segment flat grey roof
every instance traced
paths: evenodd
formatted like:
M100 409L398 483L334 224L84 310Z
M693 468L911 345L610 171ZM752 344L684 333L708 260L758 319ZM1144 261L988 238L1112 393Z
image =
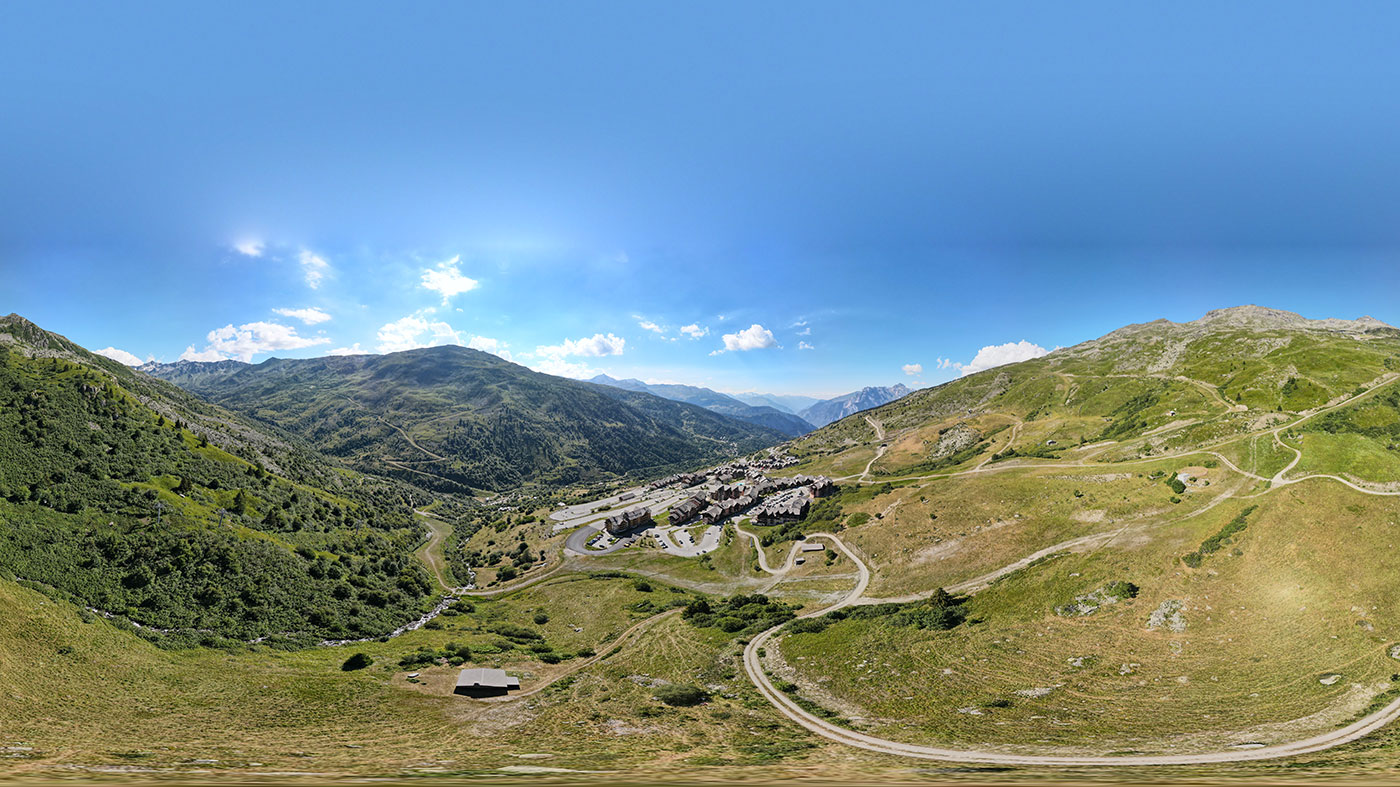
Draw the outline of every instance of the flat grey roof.
M819 543L809 542L804 542L801 547L801 551L806 552L825 551L825 546Z
M500 688L519 688L519 679L506 675L504 670L492 668L461 669L456 686L461 687L469 687L474 686Z

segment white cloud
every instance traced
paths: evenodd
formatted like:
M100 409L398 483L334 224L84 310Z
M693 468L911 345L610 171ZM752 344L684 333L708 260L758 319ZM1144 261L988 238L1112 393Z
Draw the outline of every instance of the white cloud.
M330 315L317 308L289 309L278 308L273 309L274 313L299 320L308 325L313 325L328 321L332 319Z
M559 345L537 347L534 354L547 358L561 358L567 356L599 357L623 354L626 340L611 333L606 334L598 333L591 337L574 340L566 339Z
M234 250L243 255L256 258L262 257L265 252L265 245L262 241L254 239L249 239L236 242L233 246Z
M804 341L799 341L798 350L813 350L814 346Z
M639 327L645 330L659 334L665 334L665 329L653 322L648 320L641 320L637 323Z
M366 352L361 348L359 342L347 347L336 348L329 351L327 355L334 356L345 356L366 354Z
M467 341L466 346L470 348L494 354L507 360L512 360L512 355L507 348L509 346L506 342L493 338L481 336L473 336Z
M196 351L193 345L189 345L183 353L179 356L179 360L195 362L212 362L226 360L228 359L218 351L211 348L207 348L203 351Z
M916 376L922 374L923 370L922 364L906 364L902 366L903 372L908 376Z
M491 353L511 361L511 356L506 342L494 338L464 334L443 321L432 320L427 317L435 312L430 307L385 325L377 331L378 353L388 353L446 345L458 345ZM355 353L363 352L356 343L353 348Z
M690 324L680 328L680 332L688 336L692 339L699 339L709 334L709 327L702 327L697 324Z
M421 311L382 326L377 333L378 351L382 353L390 353L435 346L454 344L459 345L463 344L461 335L446 322L438 321L430 321L424 317L425 312Z
M559 358L547 358L535 362L529 365L533 370L541 373L577 379L587 379L598 375L600 371L582 363L566 361Z
M330 267L329 263L322 257L306 249L302 249L299 253L298 259L303 269L306 284L313 289L317 289L320 285Z
M139 357L129 352L110 346L104 349L94 350L95 354L106 357L113 360L128 366L140 366L143 362Z
M937 360L937 369L943 370L960 365L950 359L939 357Z
M234 359L250 362L254 355L276 351L298 349L331 343L328 337L303 337L298 335L295 328L275 323L259 321L235 327L231 324L209 332L206 337L208 344L203 351L196 352L191 344L181 356L180 360L203 361Z
M437 292L442 296L444 306L448 305L451 298L474 289L478 286L478 281L463 275L459 268L460 254L441 263L434 269L426 269L422 271L421 281L424 288Z
M772 332L756 323L748 328L732 334L725 334L722 336L725 351L746 351L778 347L777 342Z
M806 327L802 330L797 332L797 335L802 336L807 336L811 335L811 327Z
M962 377L1002 365L1028 360L1046 355L1050 351L1040 346L1023 340L1019 342L985 346L979 350L971 362L967 364L952 363L951 367L959 369Z

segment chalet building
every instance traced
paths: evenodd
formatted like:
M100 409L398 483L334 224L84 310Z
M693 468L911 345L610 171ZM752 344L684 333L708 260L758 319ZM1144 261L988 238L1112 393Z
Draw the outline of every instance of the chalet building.
M636 506L621 513L608 517L603 524L607 532L613 535L619 535L652 523L652 515L649 509L641 506Z
M811 491L813 498L819 498L824 497L834 492L837 487L833 480L825 476L819 476L811 478L807 486Z
M519 678L507 675L503 670L491 668L462 669L454 689L454 694L477 698L506 695L510 690L518 690L520 686Z
M711 498L717 502L726 500L737 499L744 496L748 491L745 485L740 483L723 486L713 492Z
M696 495L670 508L669 523L673 525L682 524L696 517L706 506L706 498L702 495Z
M746 511L758 502L758 498L752 495L745 495L741 497L731 499L714 501L712 505L704 510L701 515L703 521L707 524L714 524L726 518Z

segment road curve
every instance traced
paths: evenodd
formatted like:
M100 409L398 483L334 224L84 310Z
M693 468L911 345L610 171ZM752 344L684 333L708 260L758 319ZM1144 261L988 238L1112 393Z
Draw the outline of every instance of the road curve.
M1376 731L1400 717L1400 699L1344 727L1297 741L1250 749L1236 749L1198 754L1094 756L1086 755L1035 755L924 746L893 741L839 727L806 711L772 684L762 665L759 651L783 626L779 625L762 632L750 640L743 653L743 664L746 673L761 695L792 721L812 732L835 742L874 752L921 759L997 765L1086 766L1156 766L1206 764L1266 760L1319 752L1359 740ZM860 602L869 581L869 569L841 540L832 534L819 533L808 538L827 538L859 567L859 581L849 594L833 605L801 616L805 618L815 617Z

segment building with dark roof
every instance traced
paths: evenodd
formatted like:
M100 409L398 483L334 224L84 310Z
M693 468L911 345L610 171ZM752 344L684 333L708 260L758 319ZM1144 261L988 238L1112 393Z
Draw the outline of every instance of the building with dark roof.
M652 523L652 515L650 510L641 506L637 506L615 515L608 517L604 522L604 526L607 532L614 535L618 535Z

